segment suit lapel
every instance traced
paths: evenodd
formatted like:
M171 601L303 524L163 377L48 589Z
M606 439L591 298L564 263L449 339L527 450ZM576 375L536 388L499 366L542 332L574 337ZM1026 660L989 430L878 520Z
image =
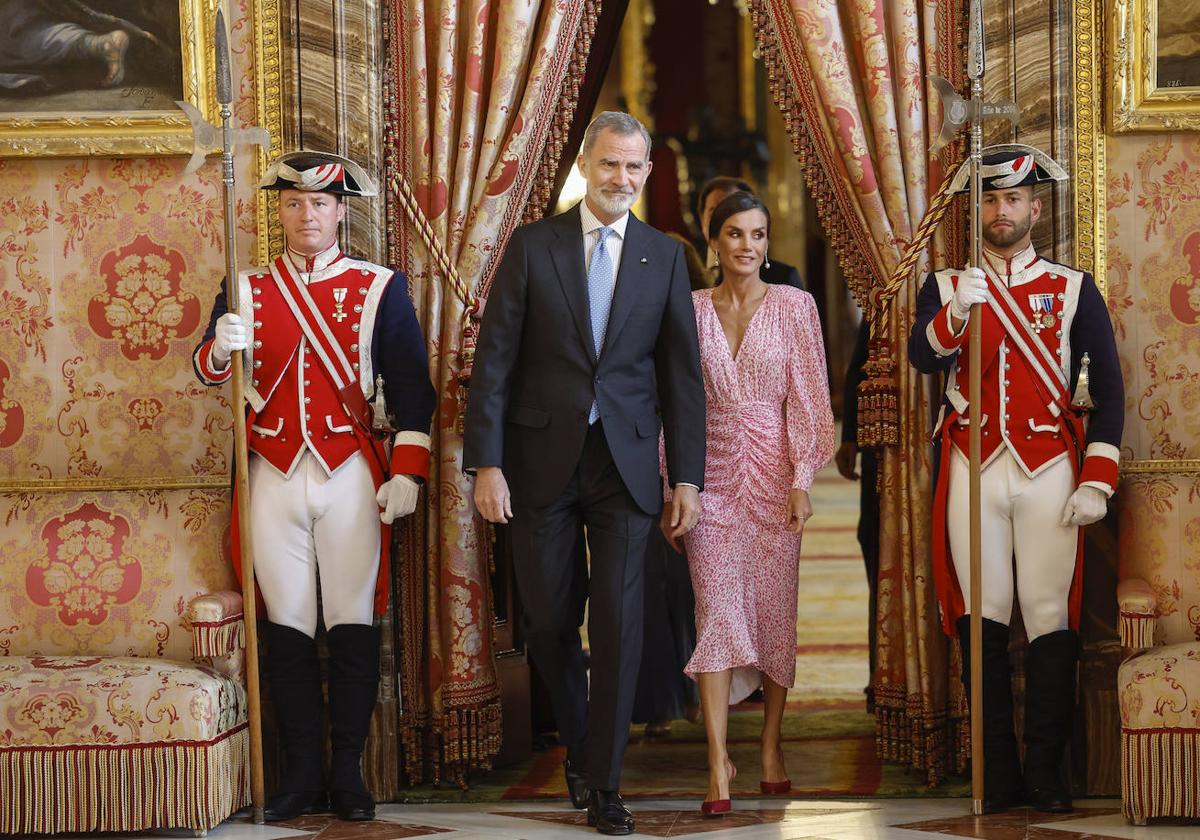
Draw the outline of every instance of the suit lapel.
M648 238L646 234L646 226L631 213L628 218L615 290L606 333L605 345L602 349L601 359L615 341L636 303L645 278Z
M594 342L592 334L589 305L587 297L587 283L584 265L584 248L581 219L577 205L555 218L557 237L549 249L563 293L566 299L588 359L595 363Z

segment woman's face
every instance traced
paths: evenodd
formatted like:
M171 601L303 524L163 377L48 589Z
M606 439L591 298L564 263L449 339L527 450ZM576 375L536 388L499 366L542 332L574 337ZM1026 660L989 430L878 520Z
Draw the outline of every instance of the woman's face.
M764 212L756 207L730 216L723 224L716 238L709 245L717 252L722 270L727 276L756 276L764 260L768 246L768 221Z

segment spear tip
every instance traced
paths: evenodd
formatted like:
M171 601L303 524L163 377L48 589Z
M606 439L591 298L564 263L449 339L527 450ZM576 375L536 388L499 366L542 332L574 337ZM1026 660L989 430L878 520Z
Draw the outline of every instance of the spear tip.
M232 91L231 72L228 42L228 36L223 11L218 5L216 14L215 37L216 65L216 97L219 104L228 105L232 103Z

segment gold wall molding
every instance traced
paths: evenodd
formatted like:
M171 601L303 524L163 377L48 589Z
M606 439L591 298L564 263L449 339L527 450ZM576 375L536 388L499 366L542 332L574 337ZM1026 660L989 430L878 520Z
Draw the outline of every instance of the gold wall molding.
M1159 86L1157 41L1159 0L1110 0L1108 15L1108 64L1107 73L1109 129L1112 133L1200 130L1200 88Z
M1107 295L1106 223L1107 219L1106 184L1106 142L1101 115L1102 98L1100 81L1102 45L1100 38L1101 0L1075 0L1074 17L1074 48L1073 77L1075 93L1075 135L1073 158L1075 232L1074 261L1077 267L1091 273L1102 295Z
M1177 475L1200 476L1200 459L1185 459L1183 460L1134 460L1120 465L1120 474L1124 476L1145 475L1153 474L1160 475Z
M169 477L135 477L115 478L93 477L72 477L56 479L34 479L0 480L0 495L39 493L133 491L156 490L163 491L188 490L228 491L231 485L231 477L227 475L215 476Z
M283 110L282 30L280 0L256 0L253 4L253 24L255 34L256 114L259 127L264 128L270 136L271 147L270 151L257 147L258 173L264 172L270 159L284 152ZM271 191L259 190L256 199L258 237L257 260L259 265L268 265L272 254L280 253L283 248L283 231L271 210Z

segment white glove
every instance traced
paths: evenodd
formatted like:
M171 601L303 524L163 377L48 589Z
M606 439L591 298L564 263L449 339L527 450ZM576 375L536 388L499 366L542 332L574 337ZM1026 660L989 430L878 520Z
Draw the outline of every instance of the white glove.
M248 342L247 329L239 315L232 313L226 313L219 318L216 324L212 353L212 361L215 368L222 369L228 366L233 351L246 349Z
M965 321L969 318L971 305L986 303L988 299L987 284L984 272L976 267L969 267L959 274L953 297L950 302L949 309L951 316L959 320Z
M1061 523L1064 528L1071 525L1084 526L1097 522L1105 516L1107 508L1107 497L1102 491L1095 487L1088 485L1084 485L1077 488L1067 502L1063 512Z
M385 524L390 524L396 519L413 513L417 505L419 490L419 483L406 475L395 475L381 486L377 493L377 502L381 509L380 520Z

